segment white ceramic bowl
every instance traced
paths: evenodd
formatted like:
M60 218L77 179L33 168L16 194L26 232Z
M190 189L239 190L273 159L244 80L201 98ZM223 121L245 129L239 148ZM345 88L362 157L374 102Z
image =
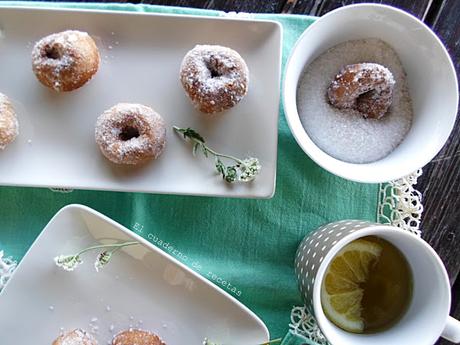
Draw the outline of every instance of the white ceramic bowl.
M372 183L383 182L403 177L426 165L441 149L447 140L453 128L457 112L458 98L458 85L454 66L446 50L436 35L423 23L408 13L389 6L372 4L359 4L340 8L327 14L319 19L306 30L295 45L287 64L283 89L283 99L285 112L289 126L297 142L307 155L323 168L334 174L350 180ZM379 38L391 45L397 53L405 69L414 111L413 123L403 142L387 156L375 162L363 164L348 163L334 158L323 151L312 141L302 126L297 109L297 85L304 68L316 58L328 49L342 42L370 37Z

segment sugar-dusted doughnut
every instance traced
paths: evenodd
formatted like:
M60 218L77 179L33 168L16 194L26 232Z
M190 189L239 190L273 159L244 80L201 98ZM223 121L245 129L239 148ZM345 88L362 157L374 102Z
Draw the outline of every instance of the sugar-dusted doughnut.
M80 329L76 329L67 333L60 335L57 339L53 341L52 345L98 345L98 342L88 333Z
M69 30L52 34L43 38L36 43L32 51L32 67L35 74L39 81L46 86L57 91L71 91L82 86L91 79L98 69L100 60L98 49L93 39L85 32Z
M112 341L112 345L166 345L156 334L146 331L138 329L130 329L121 332L114 336Z
M390 70L383 66L375 63L358 63L343 67L335 77L328 89L327 93L330 103L337 108L342 109L356 109L366 117L379 119L386 114L392 102L392 98L395 81Z
M241 101L248 91L249 75L248 68L242 57L235 51L226 47L215 45L197 45L185 55L181 65L180 74L180 80L188 96L197 109L205 113L216 113L231 108Z
M111 161L118 164L137 164L150 159L156 159L162 152L166 144L166 132L165 123L162 117L151 108L140 104L120 103L107 110L97 119L95 131L95 135L96 141L105 157Z
M19 126L17 118L15 112L11 103L7 96L0 93L0 150L5 149L6 146L15 140L19 132Z

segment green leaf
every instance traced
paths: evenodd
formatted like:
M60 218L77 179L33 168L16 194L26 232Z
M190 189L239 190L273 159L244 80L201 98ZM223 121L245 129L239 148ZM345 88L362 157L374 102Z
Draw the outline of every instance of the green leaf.
M200 145L199 143L195 143L193 146L193 152L192 150L193 156L196 156L196 153Z
M205 141L203 137L197 132L193 129L189 128L187 128L182 132L184 136L184 137L188 138L193 139L202 143L205 143Z
M219 174L222 174L223 178L225 178L225 167L221 160L217 157L215 163L216 169Z

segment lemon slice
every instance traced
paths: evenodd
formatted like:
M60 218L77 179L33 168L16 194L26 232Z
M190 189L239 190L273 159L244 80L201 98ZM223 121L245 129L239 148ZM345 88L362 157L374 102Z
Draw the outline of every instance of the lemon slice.
M364 321L362 317L362 308L363 290L360 286L368 279L371 269L377 262L381 254L382 248L379 244L362 239L358 239L343 247L334 258L328 267L323 282L321 290L321 301L323 309L327 317L335 324L344 330L356 333L362 333L364 330Z

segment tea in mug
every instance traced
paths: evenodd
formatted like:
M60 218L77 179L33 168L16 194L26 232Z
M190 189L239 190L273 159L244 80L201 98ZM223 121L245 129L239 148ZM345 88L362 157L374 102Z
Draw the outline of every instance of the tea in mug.
M374 236L368 236L353 241L341 249L328 266L321 288L321 302L324 311L329 320L339 327L347 331L355 333L374 333L388 329L401 319L407 310L412 297L413 281L411 269L403 254L391 243L381 238Z

